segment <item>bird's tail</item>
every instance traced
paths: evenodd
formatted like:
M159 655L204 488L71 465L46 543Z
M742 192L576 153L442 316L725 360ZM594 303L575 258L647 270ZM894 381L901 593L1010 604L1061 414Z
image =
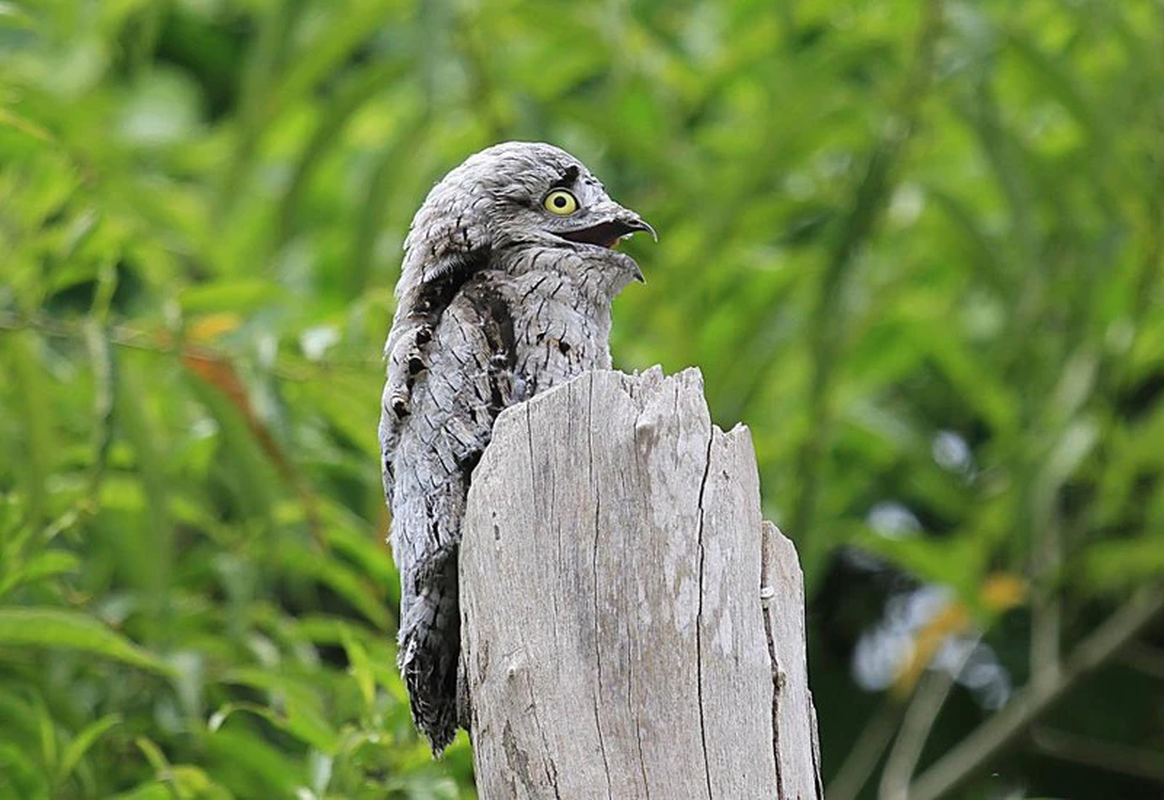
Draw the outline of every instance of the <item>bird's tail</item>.
M412 714L417 727L429 741L434 753L438 756L454 737L457 724L457 676L460 642L460 623L457 578L457 558L455 548L451 548L433 560L422 581L417 581L421 587L407 610L401 625L398 640L398 664L409 694Z

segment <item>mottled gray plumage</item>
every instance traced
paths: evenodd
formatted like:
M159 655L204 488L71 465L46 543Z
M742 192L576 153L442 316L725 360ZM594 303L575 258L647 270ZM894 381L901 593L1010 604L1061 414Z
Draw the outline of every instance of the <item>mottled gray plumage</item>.
M495 417L504 408L588 370L608 367L611 300L632 280L643 278L634 260L612 247L624 235L651 228L637 215L613 202L583 164L567 153L549 144L514 142L493 146L468 158L433 188L412 222L397 290L398 304L386 345L387 375L379 430L385 495L392 510L391 545L403 581L398 661L410 695L414 720L438 753L451 741L458 722L459 620L456 553L470 475L489 439ZM563 214L572 206L559 189L576 199L577 210Z

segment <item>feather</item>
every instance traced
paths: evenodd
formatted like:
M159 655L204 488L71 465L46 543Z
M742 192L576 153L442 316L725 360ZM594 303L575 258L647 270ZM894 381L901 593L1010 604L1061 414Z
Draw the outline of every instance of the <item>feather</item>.
M505 143L472 156L435 186L414 218L396 291L399 301L385 348L387 368L379 428L385 496L392 510L391 546L402 579L398 662L408 690L414 721L438 755L451 741L470 701L460 692L457 548L472 471L487 446L496 416L505 408L590 369L609 368L610 305L615 295L641 272L630 257L600 245L594 231L650 229L637 216L614 203L580 162L557 148L545 144ZM554 215L540 205L546 192L564 185L576 194L580 208L571 220Z

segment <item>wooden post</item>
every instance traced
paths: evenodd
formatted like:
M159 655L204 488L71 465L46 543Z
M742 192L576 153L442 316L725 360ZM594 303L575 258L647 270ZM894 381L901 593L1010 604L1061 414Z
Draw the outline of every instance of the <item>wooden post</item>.
M807 684L802 576L793 546L773 525L761 521L758 475L749 432L741 426L726 434L712 426L697 369L666 378L657 367L638 377L612 372L589 373L501 414L491 444L472 476L460 555L462 651L471 705L471 726L478 791L484 800L516 797L591 800L595 798L817 798L822 798L815 714Z

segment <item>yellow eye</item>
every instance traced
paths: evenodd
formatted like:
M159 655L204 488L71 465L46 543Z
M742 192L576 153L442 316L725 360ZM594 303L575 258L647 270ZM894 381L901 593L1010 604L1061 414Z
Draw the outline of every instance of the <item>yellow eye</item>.
M573 213L578 210L578 202L574 195L569 191L564 189L555 189L546 195L543 201L543 206L552 213L560 215L568 215Z

